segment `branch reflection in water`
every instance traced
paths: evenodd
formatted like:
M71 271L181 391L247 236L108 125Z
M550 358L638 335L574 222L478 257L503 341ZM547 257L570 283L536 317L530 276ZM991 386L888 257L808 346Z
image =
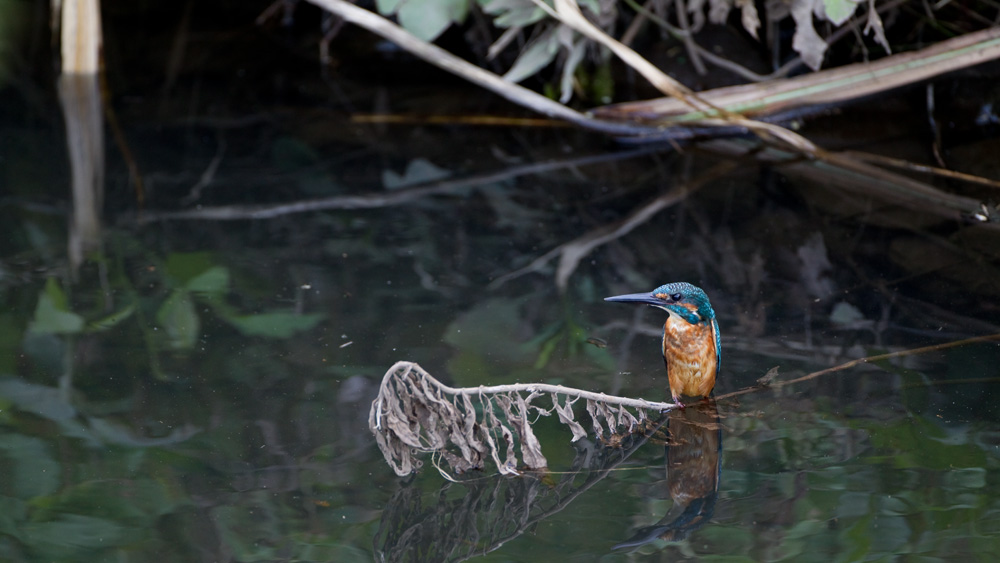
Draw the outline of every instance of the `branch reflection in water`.
M616 435L600 444L588 438L573 443L576 454L569 470L564 472L525 472L519 477L497 475L485 477L475 472L467 473L457 481L443 483L435 495L429 495L411 480L402 485L385 507L373 546L378 561L460 561L490 553L561 511L623 464L647 442L665 443L666 486L674 504L665 516L654 525L640 528L632 537L613 548L634 548L659 539L680 540L710 520L717 499L721 456L721 428L715 401L706 400L683 410L670 411L656 420L647 420L632 432ZM439 499L434 504L424 505L427 498Z

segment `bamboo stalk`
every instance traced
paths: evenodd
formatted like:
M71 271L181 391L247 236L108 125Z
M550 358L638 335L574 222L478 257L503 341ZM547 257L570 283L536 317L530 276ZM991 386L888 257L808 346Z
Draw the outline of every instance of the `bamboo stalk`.
M720 88L698 93L699 97L727 111L755 116L768 115L813 105L824 105L838 103L889 90L931 78L941 74L1000 58L1000 26L946 40L921 50L894 55L869 63L859 63L785 79ZM657 99L604 106L591 111L594 116L607 119L650 121L678 123L702 119L712 114L704 111L690 111L689 105L673 98Z

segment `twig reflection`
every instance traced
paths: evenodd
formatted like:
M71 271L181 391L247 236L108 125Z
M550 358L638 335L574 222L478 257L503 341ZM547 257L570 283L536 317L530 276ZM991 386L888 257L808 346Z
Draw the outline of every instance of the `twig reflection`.
M426 493L412 484L403 485L387 504L373 542L374 551L378 561L409 562L460 561L492 552L568 506L580 495L601 481L613 470L629 458L651 438L658 435L662 438L661 428L668 420L663 417L656 421L647 421L642 430L614 438L615 447L601 446L587 439L575 442L576 454L570 470L562 473L528 472L515 479L500 475L444 483L438 490L436 504L423 506Z
M711 520L718 495L722 445L718 411L715 401L707 400L683 410L673 411L631 433L613 436L602 446L588 440L576 443L576 456L569 471L560 473L530 472L519 478L495 476L446 482L438 490L435 504L425 506L426 492L411 483L402 486L386 505L373 545L378 561L460 561L490 553L567 507L579 496L604 479L650 440L665 442L666 487L675 504L657 524L638 529L632 537L613 548L632 548L660 539L679 541Z
M465 178L442 180L405 189L364 194L341 195L273 204L255 205L228 205L176 211L150 210L138 219L140 223L168 220L231 220L270 219L291 214L336 209L372 209L406 204L426 197L457 194L465 190L525 176L538 174L561 169L632 158L656 152L659 147L644 147L638 149L603 153L574 158L516 166L497 171Z

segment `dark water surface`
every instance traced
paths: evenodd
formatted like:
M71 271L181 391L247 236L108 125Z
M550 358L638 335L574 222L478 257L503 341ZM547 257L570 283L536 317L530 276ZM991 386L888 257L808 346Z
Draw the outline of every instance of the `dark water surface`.
M536 429L552 473L501 478L493 465L449 483L427 462L418 475L400 480L388 466L368 429L368 409L384 373L397 360L411 360L455 387L541 381L657 401L668 398L659 347L661 312L602 302L604 296L645 291L667 281L689 281L707 290L724 334L719 396L750 387L775 366L779 383L855 359L1000 333L1000 235L994 225L943 219L933 210L851 190L747 158L719 157L719 148L624 147L570 129L358 123L351 114L517 113L489 95L438 75L347 32L339 56L365 48L372 63L317 71L313 44L249 26L220 29L193 17L181 68L169 70L173 26L138 37L140 15L119 10L106 21L110 100L143 182L140 201L120 148L109 131L104 211L97 248L78 266L67 259L68 220L73 210L62 120L54 87L44 71L14 73L0 89L0 296L0 559L7 561L508 561L676 560L765 561L993 561L1000 550L1000 347L994 340L868 362L791 385L761 389L676 413L646 435L578 440L556 420L541 420ZM804 131L829 147L846 147L929 161L921 109L905 93L896 101L814 121ZM996 132L960 120L978 103L975 73L938 86L956 105L946 154L959 169L998 179ZM560 255L533 269L531 263L562 245L607 233L669 193L671 203L584 252L558 288ZM941 188L988 201L991 191L941 183Z

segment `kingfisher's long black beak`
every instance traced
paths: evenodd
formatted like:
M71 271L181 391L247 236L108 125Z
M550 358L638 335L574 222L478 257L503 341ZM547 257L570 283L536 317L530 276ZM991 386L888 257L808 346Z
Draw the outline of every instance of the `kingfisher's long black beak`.
M610 302L618 302L641 303L656 306L661 306L664 304L663 300L656 298L652 293L646 292L648 293L640 293L615 296L605 298L604 300Z

